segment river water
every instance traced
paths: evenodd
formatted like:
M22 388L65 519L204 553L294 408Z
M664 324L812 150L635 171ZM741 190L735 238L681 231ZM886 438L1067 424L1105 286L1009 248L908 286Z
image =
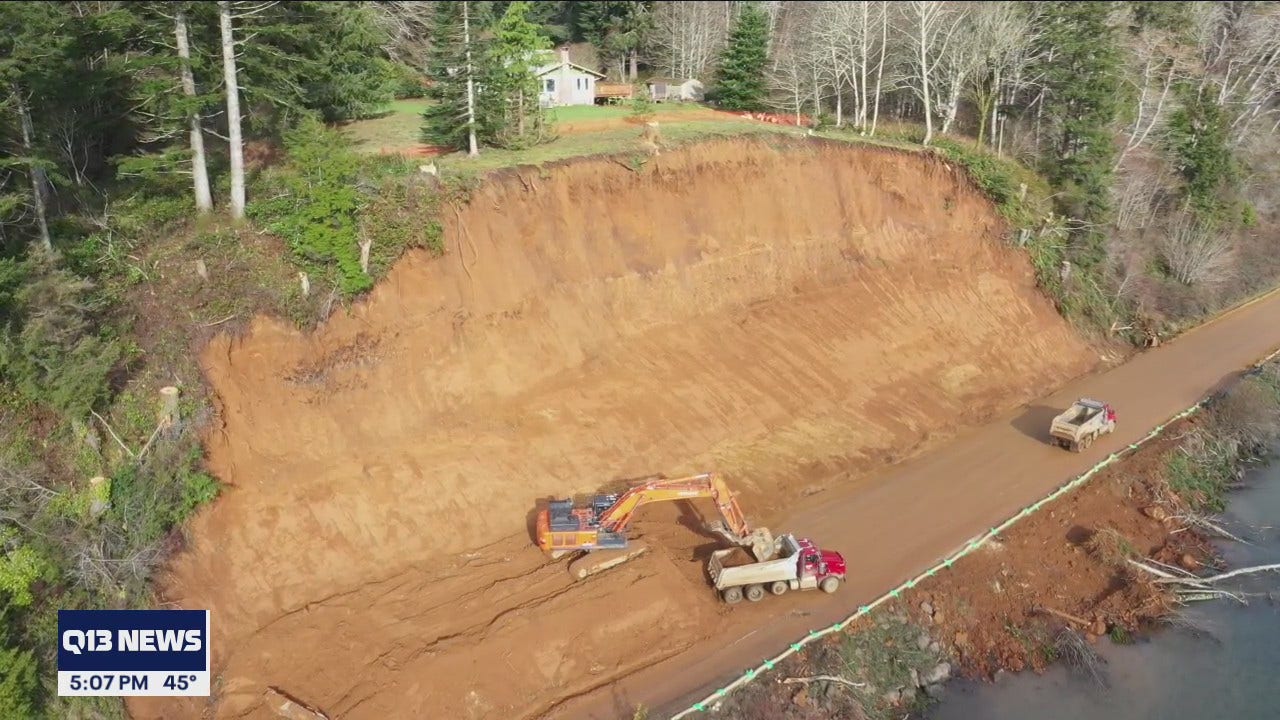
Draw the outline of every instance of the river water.
M1228 600L1194 604L1185 614L1209 636L1182 629L1162 629L1151 638L1124 647L1102 640L1095 647L1106 662L1107 688L1058 665L1040 677L1029 672L1007 677L994 684L949 683L944 700L926 716L934 720L1280 720L1280 576L1270 572L1247 579L1229 587L1262 595L1248 598L1247 608ZM1233 493L1224 519L1224 526L1256 545L1224 544L1219 547L1231 568L1280 562L1280 461L1249 472L1246 488ZM1266 593L1274 590L1274 602Z

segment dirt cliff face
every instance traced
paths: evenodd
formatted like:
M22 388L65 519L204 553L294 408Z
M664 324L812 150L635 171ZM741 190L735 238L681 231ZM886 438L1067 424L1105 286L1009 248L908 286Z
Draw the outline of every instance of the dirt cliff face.
M343 718L411 716L518 719L715 635L724 612L707 589L698 549L710 541L689 528L688 508L646 507L634 529L658 548L643 559L577 585L533 548L527 525L539 498L601 489L620 478L713 470L724 472L753 520L772 524L796 498L832 487L1089 370L1096 358L1036 290L1028 259L999 241L1003 228L991 205L955 169L918 155L813 141L779 148L756 141L722 141L664 154L637 172L610 158L586 160L542 171L523 169L487 184L446 220L448 256L408 255L365 302L308 336L263 318L242 338L218 338L204 352L203 365L216 396L220 425L207 441L211 468L230 488L192 523L192 548L177 559L165 592L183 605L213 610L215 673L223 678L217 716L270 716L259 699L269 685ZM137 703L138 715L164 714L164 703Z

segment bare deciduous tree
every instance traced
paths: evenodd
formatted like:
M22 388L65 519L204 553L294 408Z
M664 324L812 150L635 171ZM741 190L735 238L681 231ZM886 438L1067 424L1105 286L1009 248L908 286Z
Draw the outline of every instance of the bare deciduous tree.
M1271 3L1195 3L1216 6L1197 8L1197 25L1204 62L1208 72L1206 82L1213 81L1217 87L1215 100L1219 105L1232 111L1233 140L1238 144L1259 120L1267 116L1280 114L1280 8ZM1275 132L1280 121L1270 128Z
M1172 183L1166 170L1155 171L1143 169L1137 169L1117 174L1114 192L1116 199L1116 227L1121 230L1141 230L1149 227L1155 218L1157 209L1157 200L1164 188L1171 187Z
M1182 213L1171 223L1167 233L1159 240L1158 247L1162 257L1169 270L1178 281L1189 286L1220 283L1230 279L1233 272L1235 247L1229 236L1203 224L1186 213Z
M648 36L647 53L651 60L662 72L676 79L703 78L724 44L732 16L714 3L683 1L655 3L653 11L653 30Z
M400 0L367 4L374 12L379 24L387 34L389 41L384 48L390 58L396 61L420 70L424 68L430 30L430 25L433 2L422 0Z
M936 99L939 92L939 70L944 59L948 58L963 16L947 3L936 0L913 0L901 4L903 24L902 34L910 40L911 51L909 63L912 88L922 102L926 129L923 144L929 145L934 135L933 114L938 104Z

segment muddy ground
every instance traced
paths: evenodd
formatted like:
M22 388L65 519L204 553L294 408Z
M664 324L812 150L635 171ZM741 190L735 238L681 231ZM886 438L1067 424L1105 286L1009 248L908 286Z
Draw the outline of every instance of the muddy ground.
M614 572L608 582L575 583L533 548L528 525L541 498L617 487L624 478L715 469L728 477L756 522L768 525L801 498L848 486L884 464L909 457L1092 369L1098 358L1037 290L1027 256L1002 242L1005 227L992 206L955 168L921 155L813 141L781 145L746 140L710 143L663 154L639 173L605 158L510 173L478 190L468 205L446 216L448 256L408 255L364 303L307 336L278 321L258 318L247 335L213 340L201 358L219 414L207 444L210 467L229 488L191 524L191 548L176 559L162 590L170 603L213 610L215 696L209 704L137 700L129 706L136 717L272 717L262 698L270 686L338 717L432 716L478 718L529 718L725 633L728 612L706 588L703 560L713 541L696 530L708 508L649 507L633 529L657 551ZM734 616L737 627L764 619L757 609Z
M945 688L928 682L958 676L992 682L1003 672L1038 672L1065 658L1063 630L1071 630L1083 643L1126 642L1136 634L1152 630L1170 614L1171 599L1122 560L1129 552L1193 570L1215 562L1210 545L1199 531L1174 518L1186 512L1185 504L1170 491L1164 479L1169 453L1177 452L1182 436L1202 419L1197 417L1170 427L1166 433L1011 530L852 627L850 631L786 661L776 672L732 695L708 716L741 720L849 720L856 717L901 719L908 710L916 714ZM838 676L863 685L856 688L832 682L798 682L819 675Z

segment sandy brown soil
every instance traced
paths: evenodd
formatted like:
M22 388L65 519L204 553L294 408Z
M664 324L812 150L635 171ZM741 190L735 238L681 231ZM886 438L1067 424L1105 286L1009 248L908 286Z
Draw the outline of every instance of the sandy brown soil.
M164 593L180 606L212 609L217 696L209 707L163 701L131 702L136 717L270 717L261 696L271 686L337 717L533 718L579 698L692 649L717 647L793 605L726 609L708 589L701 561L712 541L691 528L692 508L648 507L634 528L656 552L579 585L532 547L527 523L541 497L602 489L626 477L716 469L729 476L750 516L773 527L798 506L851 493L867 472L992 418L1091 368L1097 359L1036 291L1027 258L998 242L1003 229L989 202L943 163L914 155L816 142L783 149L737 140L666 153L638 174L604 159L492 182L448 224L448 257L408 256L363 304L308 336L260 318L246 337L215 340L202 357L218 403L220 425L208 440L211 468L231 488L194 521L192 549L176 559Z
M900 602L891 603L851 628L860 633L885 616L900 616L933 638L961 676L989 681L1001 671L1042 670L1057 659L1054 650L1060 632L1068 627L1093 644L1134 636L1168 614L1172 600L1142 573L1122 563L1125 551L1196 571L1213 558L1205 537L1174 518L1187 511L1162 480L1169 452L1177 452L1180 436L1197 421L1187 420L1083 486L938 575L922 583ZM900 688L874 686L869 669L831 665L849 638L836 636L777 667L777 671L727 698L709 717L742 720L843 720L865 708L873 716L901 717L907 706L902 702L892 711L884 696ZM870 685L855 692L822 693L779 679L834 674ZM885 648L886 656L906 657L901 648Z

